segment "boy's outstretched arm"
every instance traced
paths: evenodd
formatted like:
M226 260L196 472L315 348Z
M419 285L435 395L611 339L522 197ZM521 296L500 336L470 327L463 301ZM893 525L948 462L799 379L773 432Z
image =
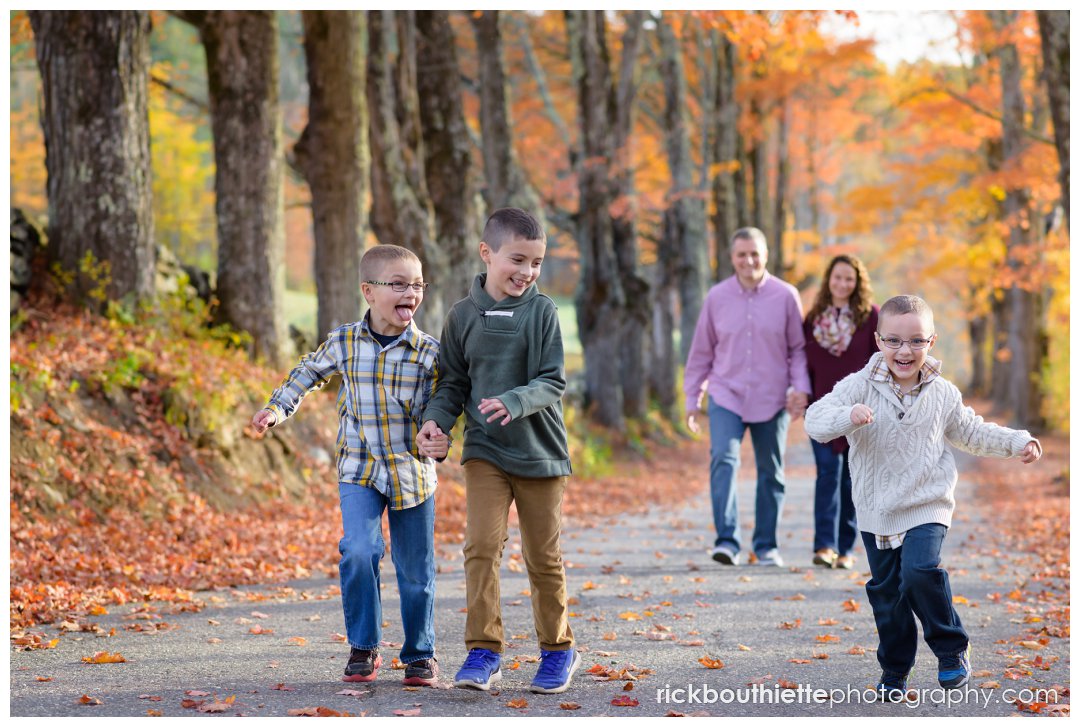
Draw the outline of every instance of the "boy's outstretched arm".
M977 456L989 456L1002 458L1019 457L1025 463L1033 462L1041 456L1041 444L1027 430L1016 430L986 421L969 407L964 405L960 394L957 389L954 394L953 409L949 412L944 434L948 443L957 448Z
M294 414L304 397L312 391L322 387L339 368L338 352L339 348L335 337L345 335L336 330L330 333L326 341L314 352L306 354L271 395L265 407L254 415L252 424L258 434L269 427L277 425ZM260 430L260 423L264 425Z
M271 427L275 425L277 421L277 417L272 410L264 408L255 413L252 419L251 423L256 433L261 434Z

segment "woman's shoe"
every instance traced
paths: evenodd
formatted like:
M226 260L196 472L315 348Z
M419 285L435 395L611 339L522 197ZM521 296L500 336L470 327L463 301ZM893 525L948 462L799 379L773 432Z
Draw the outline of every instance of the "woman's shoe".
M837 558L837 554L832 548L823 548L816 551L813 558L813 564L825 567L833 567L834 564Z
M837 569L843 569L850 570L855 568L855 558L850 555L844 555L836 558L833 567Z

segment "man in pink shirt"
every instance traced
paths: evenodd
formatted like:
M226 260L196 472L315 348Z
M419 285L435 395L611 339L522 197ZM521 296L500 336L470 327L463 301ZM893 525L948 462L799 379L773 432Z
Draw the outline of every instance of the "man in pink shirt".
M756 508L752 545L758 564L782 566L776 534L784 496L783 458L789 421L804 413L811 388L807 372L800 300L796 288L765 271L768 250L764 234L757 228L737 229L731 240L731 258L736 274L711 288L702 307L685 368L684 383L688 428L698 433L697 413L703 388L707 394L711 449L710 487L716 536L711 558L724 565L738 565L741 546L735 480L740 460L740 447L745 431L749 427L757 466Z

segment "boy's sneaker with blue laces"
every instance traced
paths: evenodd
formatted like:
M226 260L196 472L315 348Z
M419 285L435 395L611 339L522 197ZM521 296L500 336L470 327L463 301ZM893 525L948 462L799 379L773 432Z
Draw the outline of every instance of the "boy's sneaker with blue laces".
M876 690L882 701L895 702L900 702L905 699L907 692L907 675L883 671Z
M541 650L540 667L530 687L530 692L548 694L564 692L569 686L572 676L581 664L581 656L574 648L562 651L555 651Z
M499 654L489 650L480 648L475 648L470 650L463 665L455 677L454 686L488 691L492 683L501 680L501 658Z
M948 689L956 689L968 683L971 674L970 657L971 648L969 644L965 651L953 657L944 658L939 660L938 680L941 687Z

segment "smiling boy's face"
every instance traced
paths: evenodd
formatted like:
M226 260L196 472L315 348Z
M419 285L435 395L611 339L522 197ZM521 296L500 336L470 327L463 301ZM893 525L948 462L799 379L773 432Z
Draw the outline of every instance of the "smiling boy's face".
M480 244L480 255L487 268L485 290L496 302L509 297L520 297L539 277L546 250L546 242L542 239L531 240L520 237L516 237L511 240L504 242L496 252L483 240Z
M370 308L370 325L373 330L381 335L399 335L407 328L423 298L423 292L414 290L411 286L406 288L404 292L394 292L390 285L376 285L365 282L362 286L362 292ZM421 265L418 260L400 259L386 262L379 273L372 279L384 283L402 282L410 284L423 282Z
M877 341L878 348L883 354L890 372L903 391L910 391L918 382L919 373L935 342L932 319L915 313L907 313L899 315L883 315L880 320ZM929 339L930 343L921 349L913 350L907 342L915 338ZM884 346L883 339L896 338L906 341L898 350Z

